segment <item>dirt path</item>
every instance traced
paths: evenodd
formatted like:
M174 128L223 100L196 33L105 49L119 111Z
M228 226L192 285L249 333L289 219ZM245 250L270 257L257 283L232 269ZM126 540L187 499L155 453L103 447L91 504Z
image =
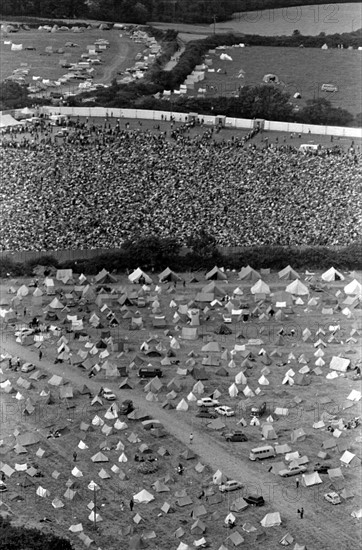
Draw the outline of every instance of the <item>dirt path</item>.
M307 539L314 541L317 550L347 549L352 550L359 548L353 520L347 517L343 532L335 522L334 517L328 514L329 509L322 497L325 487L319 491L311 489L300 489L296 492L294 479L280 481L273 475L267 472L267 465L251 463L247 458L246 453L239 459L226 451L207 433L201 431L201 427L190 425L180 412L163 410L158 404L147 402L141 390L120 390L115 382L89 379L79 372L76 367L66 364L55 366L44 358L39 364L37 353L8 340L0 346L1 353L7 352L24 360L32 362L49 374L57 374L79 387L85 384L93 391L98 391L101 384L105 385L115 391L120 401L129 398L141 409L162 423L167 431L185 445L193 449L203 463L207 464L215 471L219 468L226 476L242 481L248 488L248 492L262 494L274 510L280 512L282 520L300 541ZM305 518L302 523L295 510L301 507L305 508ZM191 429L194 435L193 444L188 443ZM312 508L313 512L307 513Z

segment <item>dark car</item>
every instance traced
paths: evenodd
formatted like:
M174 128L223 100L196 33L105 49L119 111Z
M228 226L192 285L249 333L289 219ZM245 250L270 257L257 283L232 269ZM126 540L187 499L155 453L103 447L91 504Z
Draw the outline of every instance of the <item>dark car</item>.
M315 471L322 474L328 474L328 470L331 469L331 465L327 464L324 464L316 463L314 468L314 472Z
M251 505L258 506L263 506L265 503L265 501L263 497L262 496L254 495L249 495L243 497L246 502Z
M143 367L145 368L140 368L138 372L138 376L141 378L150 378L159 377L159 378L163 376L163 371L159 368Z
M248 440L245 434L241 432L230 432L232 433L227 433L223 434L226 440L226 441L235 442L243 442L248 441Z
M134 410L134 406L132 400L126 400L122 402L119 408L119 414L123 414L126 415L130 413Z
M197 412L196 417L205 418L214 419L218 417L217 413L212 410L213 409L208 408L204 407L206 408L199 408L201 409Z
M266 410L266 402L264 402L257 406L253 406L251 409L250 416L253 417L259 417L263 416Z

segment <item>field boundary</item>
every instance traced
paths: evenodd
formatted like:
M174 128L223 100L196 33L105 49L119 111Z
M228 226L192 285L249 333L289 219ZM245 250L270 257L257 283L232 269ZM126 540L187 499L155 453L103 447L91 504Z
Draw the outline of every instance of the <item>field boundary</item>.
M266 131L273 131L312 135L334 136L354 138L362 138L362 128L327 126L264 120L234 118L222 116L200 115L185 113L137 109L127 109L96 107L65 107L43 106L40 111L45 115L58 114L62 114L73 117L106 118L124 118L161 121L162 120L169 120L172 115L176 121L185 123L197 117L203 120L205 125L216 126L220 123L223 127L234 129L253 129L258 123Z

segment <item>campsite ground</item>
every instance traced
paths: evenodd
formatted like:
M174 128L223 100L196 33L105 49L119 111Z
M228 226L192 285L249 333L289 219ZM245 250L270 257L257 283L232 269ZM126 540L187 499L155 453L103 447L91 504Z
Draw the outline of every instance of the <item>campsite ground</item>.
M34 383L27 392L16 384L19 374L9 370L6 361L1 362L1 380L11 379L16 389L35 404L35 413L26 417L23 413L25 401L18 401L10 394L1 393L2 416L0 437L5 443L0 449L2 461L9 464L36 462L45 476L36 482L51 491L46 499L36 496L34 486L22 488L18 485L26 476L16 472L7 481L9 492L1 496L3 510L9 508L18 521L65 535L70 525L81 522L86 533L105 549L119 549L119 530L133 524L135 533L156 532L156 538L149 540L149 547L160 549L177 548L178 542L171 535L180 525L186 530L182 540L190 544L202 535L190 534L192 505L181 508L176 504L175 491L186 488L195 505L204 504L208 514L201 518L207 526L206 538L216 550L222 544L232 547L225 539L230 534L222 526L230 505L240 493L224 496L221 503L211 503L196 498L200 490L209 486L212 474L219 469L230 478L240 479L246 487L241 494L257 492L264 495L267 506L237 513L237 529L254 549L278 548L280 539L288 530L300 544L321 549L359 548L358 526L349 514L358 507L361 495L360 468L344 470L345 486L354 490L355 497L335 507L324 501L323 494L329 490L328 476L322 475L323 485L296 490L295 478L282 479L268 471L273 462L253 463L248 460L249 449L262 444L260 427L247 425L243 430L248 438L248 443L225 443L220 432L209 428L206 420L194 417L198 407L192 402L188 411L165 410L161 405L170 389L165 386L175 377L183 387L173 403L188 395L196 381L192 376L177 375L177 366L163 366L162 388L155 403L145 399L144 384L137 376L136 368L129 371L129 380L134 389L118 390L120 379L105 378L102 372L90 380L85 371L74 365L77 349L84 349L84 343L69 338L73 364L55 364L57 336L45 341L41 363L34 347L17 345L10 327L3 329L1 351L34 363L48 377ZM216 335L214 331L222 321L221 308L212 309L199 330L201 337L195 341L180 340L181 348L174 351L180 367L184 366L192 349L196 354L196 364L201 365L202 348L209 340L218 341L221 347L229 350L246 341L235 337L241 330L247 339L262 338L262 346L269 354L277 349L283 357L273 357L267 376L269 383L257 398L247 399L241 394L232 400L227 391L241 368L247 377L249 387L256 390L263 365L257 356L249 368L241 367L243 357L236 356L236 368L227 367L229 360L221 362L230 374L227 378L215 375L215 367L206 367L208 379L203 381L206 396L218 389L221 393L220 401L235 408L236 416L225 421L225 429L239 428L241 417L249 424L250 406L257 400L266 400L280 444L286 443L310 459L308 472L312 471L322 444L331 434L324 429L312 429L313 422L320 419L324 411L347 420L361 415L359 402L346 410L346 398L353 388L358 389L360 384L347 375L329 381L325 377L331 355L350 357L354 365L359 358L358 345L345 344L355 319L348 319L339 312L322 316L320 308L310 307L306 313L306 304L293 307L295 313L280 321L262 321L254 319L245 324L231 323L232 335ZM140 423L127 419L128 429L105 437L97 426L93 432L82 432L79 427L81 421L90 421L96 413L102 418L110 403L104 403L100 410L90 405L90 397L79 395L71 400L60 400L58 388L49 387L47 380L54 373L60 375L77 390L86 384L94 394L102 384L115 390L119 401L130 397L138 409L161 421L167 432L166 436L159 439L141 427ZM328 344L322 376L310 375L311 384L307 386L285 386L280 383L290 366L296 371L302 366L294 361L279 367L292 351L297 359L303 352L314 369L315 332L322 327L329 338L329 325L341 325L337 343ZM121 319L119 328L113 330L114 338L127 342L130 351L119 356L112 352L109 361L127 367L136 353L155 366L160 365L160 358L148 358L139 351L141 343L155 333L165 349L169 349L169 336L151 326L150 308L129 307L132 313L138 308L146 323L142 331L129 331L129 319ZM179 284L175 291L164 284L159 300L162 312L166 315L168 329L179 339L169 306L170 300L187 304L206 283L204 275L198 273L199 283L189 283L192 274L185 274L186 289ZM133 459L139 444L131 444L127 438L133 432L156 451L162 445L171 455L157 458L158 472L141 476ZM13 450L15 429L37 432L40 438L39 446L46 451L42 459L35 455L39 445L28 446L28 454L17 456ZM100 484L99 511L104 521L93 531L86 506L93 496L86 487L92 478ZM107 464L93 464L90 459L99 449L103 440L114 446L119 440L123 441L128 462L122 465L117 462L122 451L104 451L111 461ZM53 509L50 502L56 497L63 499L68 477L80 483L78 502L69 502L60 510ZM35 315L40 315L53 296L48 296L41 308L32 306L31 299L26 296L18 308L18 323L27 322ZM144 487L156 496L154 503L136 505L132 514L128 505L131 496ZM359 455L360 428L343 432L337 443L348 443L348 448ZM237 286L243 289L245 300L251 303L250 282L239 282L235 273L229 273L227 290L230 295ZM259 523L266 512L280 511L282 526L262 530ZM181 477L175 473L180 454L188 447L197 454L197 459L183 461L186 473ZM151 486L154 482L168 474L172 476L169 493L157 494ZM6 291L30 280L5 280L1 286L2 303L13 297ZM287 283L274 274L265 278L273 292L284 289ZM287 329L295 328L295 337L286 338L281 347L274 344L282 326ZM291 444L291 430L301 427L307 432L307 439ZM45 439L51 427L67 427L67 432L58 439ZM346 283L334 282L318 296L331 297ZM73 452L76 448L78 455L76 466L84 473L78 480L71 476ZM43 389L51 392L55 400L54 405L44 405L39 394ZM91 328L86 322L86 330L93 343L99 340L102 331ZM341 452L334 448L327 462L338 468ZM310 343L302 342L301 331L308 326L314 335ZM110 471L111 464L118 464L127 477L123 480ZM165 500L175 507L175 514L164 514L160 509ZM287 407L291 411L288 417L277 417L274 413L276 407ZM246 533L240 528L248 520L258 529L253 533ZM100 480L98 473L101 467L111 474L111 479ZM125 286L132 289L123 275L113 287ZM90 449L82 451L77 448L79 440L84 440ZM137 511L143 519L138 526L131 520ZM199 461L206 466L202 473L196 473L195 466ZM70 535L77 549L84 547L76 536ZM304 519L300 521L296 510L302 506L305 511ZM57 481L51 476L54 469L61 473ZM38 523L46 515L53 523ZM261 346L246 348L257 354ZM194 434L193 444L189 444L190 431ZM20 493L24 500L18 501L14 493ZM120 510L120 499L125 503L124 511ZM92 304L90 310L100 311ZM64 320L65 312L58 314Z

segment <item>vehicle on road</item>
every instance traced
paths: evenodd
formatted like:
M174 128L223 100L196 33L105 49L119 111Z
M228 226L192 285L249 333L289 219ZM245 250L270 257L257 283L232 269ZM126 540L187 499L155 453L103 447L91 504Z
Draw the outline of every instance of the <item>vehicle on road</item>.
M340 504L341 503L341 499L337 492L331 492L329 493L324 494L324 499L330 503L334 505Z
M104 388L101 393L100 396L109 401L113 401L116 400L116 396L112 391L112 390L108 388Z
M249 496L244 496L243 499L249 504L255 506L263 506L265 503L265 501L263 497L262 496L254 495L247 495Z
M215 408L215 411L220 415L229 417L235 415L235 412L228 406L219 406Z
M217 413L213 410L209 408L205 407L206 408L199 408L201 409L197 412L196 417L202 418L206 418L213 419L217 418Z
M235 480L229 480L219 486L219 491L224 492L228 492L236 490L243 488L243 486L239 481Z
M224 433L223 435L226 440L226 441L233 442L245 442L249 440L243 432L234 431L236 432Z
M32 364L28 362L26 364L25 362L21 368L21 372L26 373L33 372L31 371L35 370L35 366Z
M209 397L204 397L198 400L197 401L197 406L202 407L214 407L218 405L219 405L219 401L215 399L213 399Z
M301 465L302 466L295 466L288 469L281 470L279 471L279 475L282 477L292 477L292 476L304 473L307 469L306 467Z

